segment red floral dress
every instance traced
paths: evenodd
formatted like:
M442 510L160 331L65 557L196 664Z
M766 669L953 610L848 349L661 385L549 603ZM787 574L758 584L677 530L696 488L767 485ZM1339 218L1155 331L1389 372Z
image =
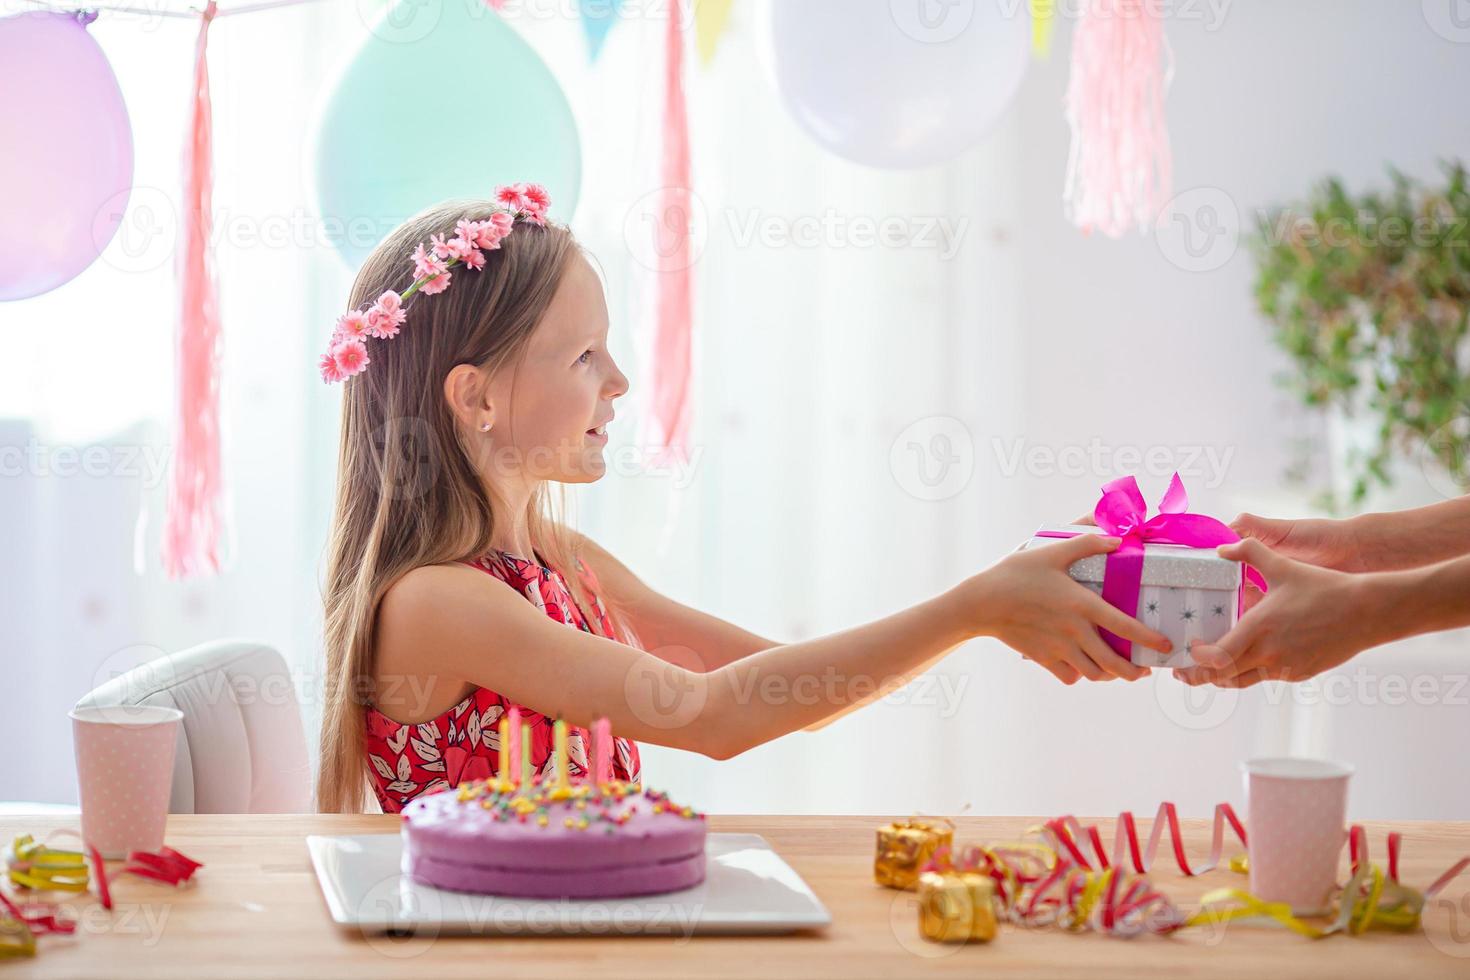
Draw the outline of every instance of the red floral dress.
M498 721L511 708L511 701L488 689L477 686L469 696L436 718L417 724L400 724L369 705L366 709L366 747L374 791L384 812L395 813L416 796L453 787L466 780L496 775L499 748ZM468 563L510 584L554 620L591 632L562 575L536 562L498 551ZM522 722L530 725L530 754L533 768L546 775L552 774L553 719L521 705ZM641 781L641 766L636 742L614 736L613 769L615 779ZM568 726L569 774L579 777L589 769L590 733L584 728ZM578 558L579 568L604 636L614 636L611 620L597 593L601 590L591 569Z

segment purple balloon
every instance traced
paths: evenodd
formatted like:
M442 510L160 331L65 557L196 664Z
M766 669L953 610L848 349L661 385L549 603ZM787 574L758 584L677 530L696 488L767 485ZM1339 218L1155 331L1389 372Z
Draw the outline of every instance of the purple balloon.
M101 49L84 26L97 15L42 12L26 12L0 20L0 161L0 301L22 299L44 293L74 278L91 264L111 240L122 220L133 178L133 144L128 113L115 75Z

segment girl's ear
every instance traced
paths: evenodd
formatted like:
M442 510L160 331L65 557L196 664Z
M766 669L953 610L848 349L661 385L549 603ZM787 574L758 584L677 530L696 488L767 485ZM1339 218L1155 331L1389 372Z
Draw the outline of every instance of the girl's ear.
M454 366L446 377L444 384L444 395L450 410L460 423L471 430L488 431L488 425L493 425L495 418L494 407L490 400L488 384L482 371L474 365L465 363Z

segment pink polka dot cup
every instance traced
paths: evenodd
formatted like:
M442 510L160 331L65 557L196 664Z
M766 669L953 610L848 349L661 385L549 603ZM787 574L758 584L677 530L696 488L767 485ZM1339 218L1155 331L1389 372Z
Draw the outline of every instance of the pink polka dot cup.
M107 859L123 859L130 850L156 851L163 845L178 735L183 715L178 709L160 706L77 707L71 713L80 798L82 837Z
M1287 903L1297 915L1325 915L1337 877L1339 854L1347 838L1346 811L1348 784L1353 768L1346 763L1300 758L1257 758L1242 763L1246 786L1249 881L1249 891L1263 901Z

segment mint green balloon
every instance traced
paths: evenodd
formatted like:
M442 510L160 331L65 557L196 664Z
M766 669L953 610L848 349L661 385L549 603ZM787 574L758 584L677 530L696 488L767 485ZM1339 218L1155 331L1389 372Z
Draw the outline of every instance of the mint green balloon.
M550 218L569 224L580 192L581 150L573 114L554 75L528 44L488 5L455 0L397 0L372 22L367 40L345 66L320 112L314 155L317 206L327 236L350 266L356 269L382 238L409 216L446 198L490 196L496 185L523 181L544 184L551 197Z

